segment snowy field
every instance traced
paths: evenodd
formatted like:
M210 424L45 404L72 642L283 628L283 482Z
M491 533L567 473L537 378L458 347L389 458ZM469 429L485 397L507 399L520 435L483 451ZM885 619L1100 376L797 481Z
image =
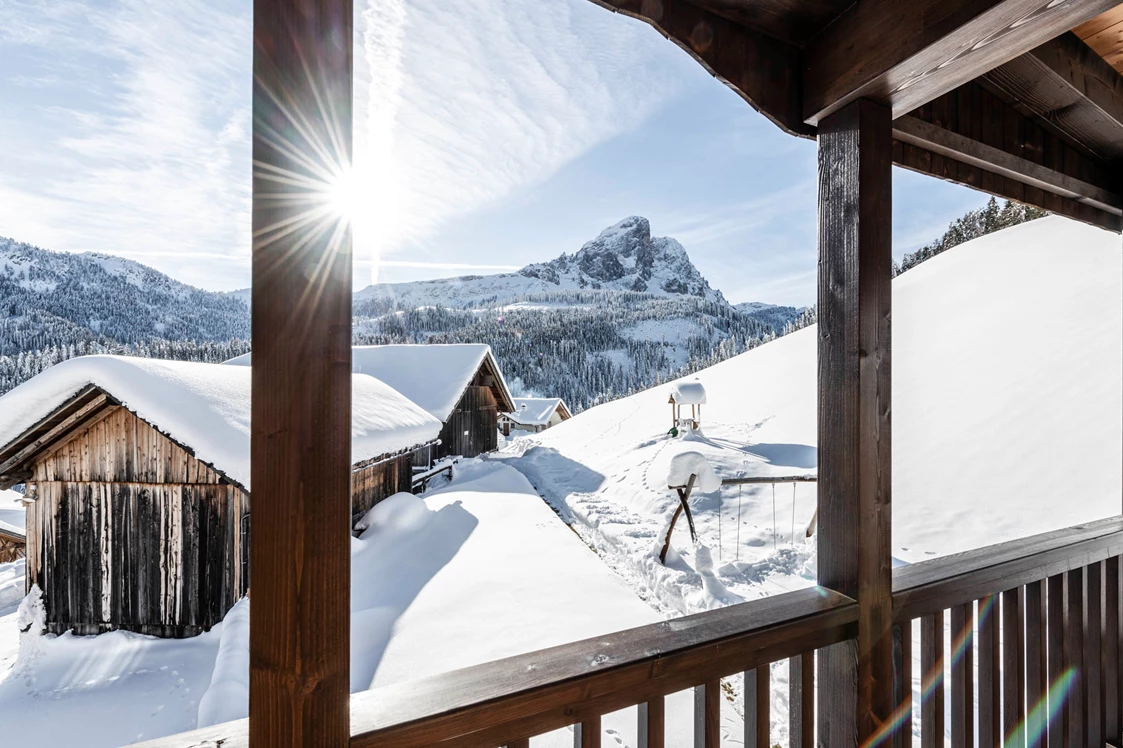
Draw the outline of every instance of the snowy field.
M454 482L422 499L401 493L378 505L367 518L371 525L352 544L352 692L387 685L660 620L540 499L522 475L499 463L472 460L460 462ZM243 602L213 631L190 640L162 640L118 631L96 637L25 637L19 663L11 670L11 656L20 645L14 608L0 608L0 667L0 722L7 745L114 746L246 716L249 624ZM669 746L691 742L693 695L683 692L668 699ZM604 745L635 746L635 709L605 717ZM534 741L535 747L572 746L572 733L566 729ZM727 737L741 734L741 721L729 703L724 703L723 731Z
M911 563L1120 513L1123 454L1123 266L1117 235L1058 218L1045 218L963 244L900 276L893 284L893 544L895 563ZM678 523L665 567L657 554L678 498L667 486L670 461L680 451L702 452L720 477L805 475L817 471L817 329L813 327L782 338L697 374L708 393L700 433L672 439L668 385L593 408L545 432L509 441L499 457L524 473L555 510L646 600L667 616L691 613L811 585L815 577L814 540L804 536L815 505L815 484L734 487L694 494L691 502L700 542L692 545L685 522ZM773 739L786 740L786 717L773 712ZM787 674L775 671L780 686Z

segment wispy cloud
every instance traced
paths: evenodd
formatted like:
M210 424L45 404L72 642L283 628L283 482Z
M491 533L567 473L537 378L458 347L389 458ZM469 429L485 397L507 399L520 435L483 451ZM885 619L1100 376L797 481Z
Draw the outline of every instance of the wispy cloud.
M592 147L639 124L679 89L680 55L648 27L596 7L586 0L476 0L471 3L448 3L441 0L369 0L364 14L364 64L358 68L366 142L357 145L356 165L365 175L371 204L365 227L357 226L359 250L391 257L405 248L424 246L424 239L450 219L507 197L543 180Z
M0 75L0 95L18 104L0 113L0 231L56 249L104 251L139 257L188 280L214 286L244 285L249 248L251 5L247 0L184 0L177 2L70 0L0 0L5 69ZM475 0L466 4L437 0L360 0L356 5L355 155L357 179L366 196L356 226L358 260L395 259L408 250L436 263L449 260L423 241L449 219L518 195L596 145L636 127L678 90L688 60L649 28L580 0ZM240 277L223 279L194 264L209 254L240 258L226 265Z

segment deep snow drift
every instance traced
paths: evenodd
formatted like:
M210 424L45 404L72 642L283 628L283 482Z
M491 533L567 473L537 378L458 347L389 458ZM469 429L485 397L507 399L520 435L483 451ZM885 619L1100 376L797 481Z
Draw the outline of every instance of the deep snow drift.
M658 615L615 576L546 506L521 474L499 463L462 460L452 484L423 498L399 493L376 506L368 516L369 526L352 544L352 692L396 683L660 620ZM249 620L245 601L228 614L221 626L195 639L171 641L118 632L92 637L33 637L26 640L19 664L0 683L0 721L6 744L113 746L246 716ZM668 699L668 745L685 745L691 742L693 695L683 692ZM605 717L605 745L635 745L635 709ZM0 618L0 658L16 637L13 612ZM537 746L572 746L572 732L564 729L535 742ZM739 736L740 721L728 702L723 704L723 732Z

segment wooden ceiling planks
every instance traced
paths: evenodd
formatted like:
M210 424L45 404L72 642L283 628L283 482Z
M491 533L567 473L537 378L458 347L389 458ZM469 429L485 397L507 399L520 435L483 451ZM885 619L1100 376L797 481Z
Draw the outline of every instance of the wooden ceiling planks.
M1123 74L1123 3L1116 7L1073 29L1074 33L1119 72Z

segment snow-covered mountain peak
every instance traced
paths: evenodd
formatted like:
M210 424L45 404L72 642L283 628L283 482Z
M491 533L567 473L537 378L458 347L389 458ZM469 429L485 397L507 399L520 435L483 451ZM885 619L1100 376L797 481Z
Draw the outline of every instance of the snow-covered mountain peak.
M631 216L605 229L573 255L563 255L548 262L531 264L519 271L521 275L542 280L561 289L601 289L624 290L667 295L691 295L717 302L725 301L720 292L713 289L691 261L684 247L673 238L652 236L649 220L639 216Z

